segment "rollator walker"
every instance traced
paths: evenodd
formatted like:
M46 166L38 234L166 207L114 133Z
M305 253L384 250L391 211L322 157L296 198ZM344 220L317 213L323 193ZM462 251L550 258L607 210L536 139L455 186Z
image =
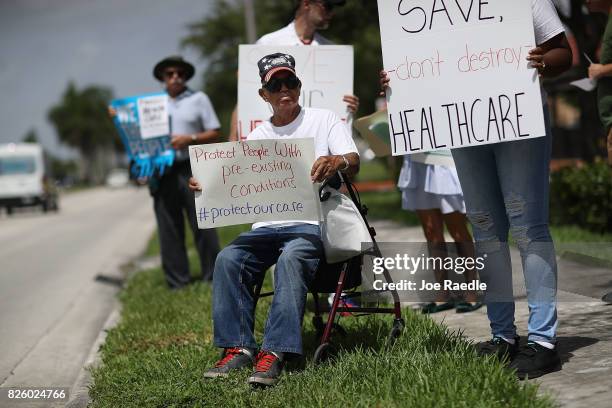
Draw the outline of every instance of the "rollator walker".
M372 314L394 314L393 324L387 340L387 345L392 345L401 334L406 324L402 317L399 296L396 290L390 290L393 300L393 307L366 307L358 306L346 307L344 302L348 299L360 298L365 292L354 291L362 282L361 273L363 258L366 254L376 257L383 257L375 237L376 233L374 228L370 226L366 218L368 208L362 204L356 187L344 176L339 171L337 175L325 181L319 188L319 198L322 202L330 198L330 193L323 190L327 186L338 189L343 186L358 210L367 228L374 246L368 251L343 262L331 264L323 262L319 265L314 278L309 288L314 300L314 315L312 321L320 341L314 355L314 362L318 363L328 358L332 344L330 342L333 330L345 336L345 331L335 320L345 314L351 314L355 316L360 316ZM323 315L325 311L321 306L320 294L334 293L333 301L328 311L327 320L324 324ZM262 297L272 296L274 292L261 293L263 282L263 276L261 281L254 286L254 307L256 307L258 299ZM393 283L390 273L384 267L383 276L387 283Z

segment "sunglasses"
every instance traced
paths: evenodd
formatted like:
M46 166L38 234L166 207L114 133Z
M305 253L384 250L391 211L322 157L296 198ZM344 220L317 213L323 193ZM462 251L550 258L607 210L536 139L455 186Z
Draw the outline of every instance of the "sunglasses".
M182 78L186 77L185 76L185 72L182 70L165 70L163 76L164 74L164 77L169 79L175 76L176 75Z
M273 93L279 92L282 88L283 83L287 89L292 90L296 89L301 85L301 81L297 77L292 75L284 78L276 78L274 77L267 82L267 83L263 85L263 88Z

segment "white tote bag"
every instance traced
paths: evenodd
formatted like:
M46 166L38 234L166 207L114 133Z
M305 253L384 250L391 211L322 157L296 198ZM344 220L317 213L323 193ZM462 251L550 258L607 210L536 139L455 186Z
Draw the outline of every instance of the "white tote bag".
M337 190L330 187L325 187L322 191L330 193L328 199L321 202L321 238L323 242L326 259L328 263L336 263L344 261L356 256L372 248L373 242L366 225L356 206L350 198L341 193Z

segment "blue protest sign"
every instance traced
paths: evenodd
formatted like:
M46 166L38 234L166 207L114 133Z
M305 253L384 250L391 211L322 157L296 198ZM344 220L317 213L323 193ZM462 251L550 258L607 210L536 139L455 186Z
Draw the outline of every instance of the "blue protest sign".
M175 152L170 143L170 134L168 110L168 96L164 93L157 93L112 100L111 107L115 109L114 123L119 133L127 154L132 163L131 172L136 177L150 177L156 174L162 175L167 167L172 166L175 156Z

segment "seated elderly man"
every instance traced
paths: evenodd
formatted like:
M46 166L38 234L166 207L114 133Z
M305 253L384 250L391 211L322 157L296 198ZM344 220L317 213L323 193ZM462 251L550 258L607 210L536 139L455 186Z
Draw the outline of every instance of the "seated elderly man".
M214 344L224 349L221 357L214 367L204 373L205 378L226 377L230 371L254 366L254 371L247 381L253 385L267 386L276 384L282 371L287 354L302 354L301 330L308 287L324 254L318 223L306 221L255 222L251 231L241 235L218 255L214 269L213 292ZM350 176L359 170L359 158L355 145L346 127L335 114L327 110L301 107L298 102L302 84L296 75L294 59L291 55L276 53L262 58L258 63L262 86L258 94L273 107L273 116L250 133L247 140L271 139L314 138L316 158L311 170L311 182L320 182L340 171ZM262 279L266 270L274 264L274 296L265 327L260 353L253 333L254 319L253 286ZM201 190L197 180L192 178L190 184L191 190Z

